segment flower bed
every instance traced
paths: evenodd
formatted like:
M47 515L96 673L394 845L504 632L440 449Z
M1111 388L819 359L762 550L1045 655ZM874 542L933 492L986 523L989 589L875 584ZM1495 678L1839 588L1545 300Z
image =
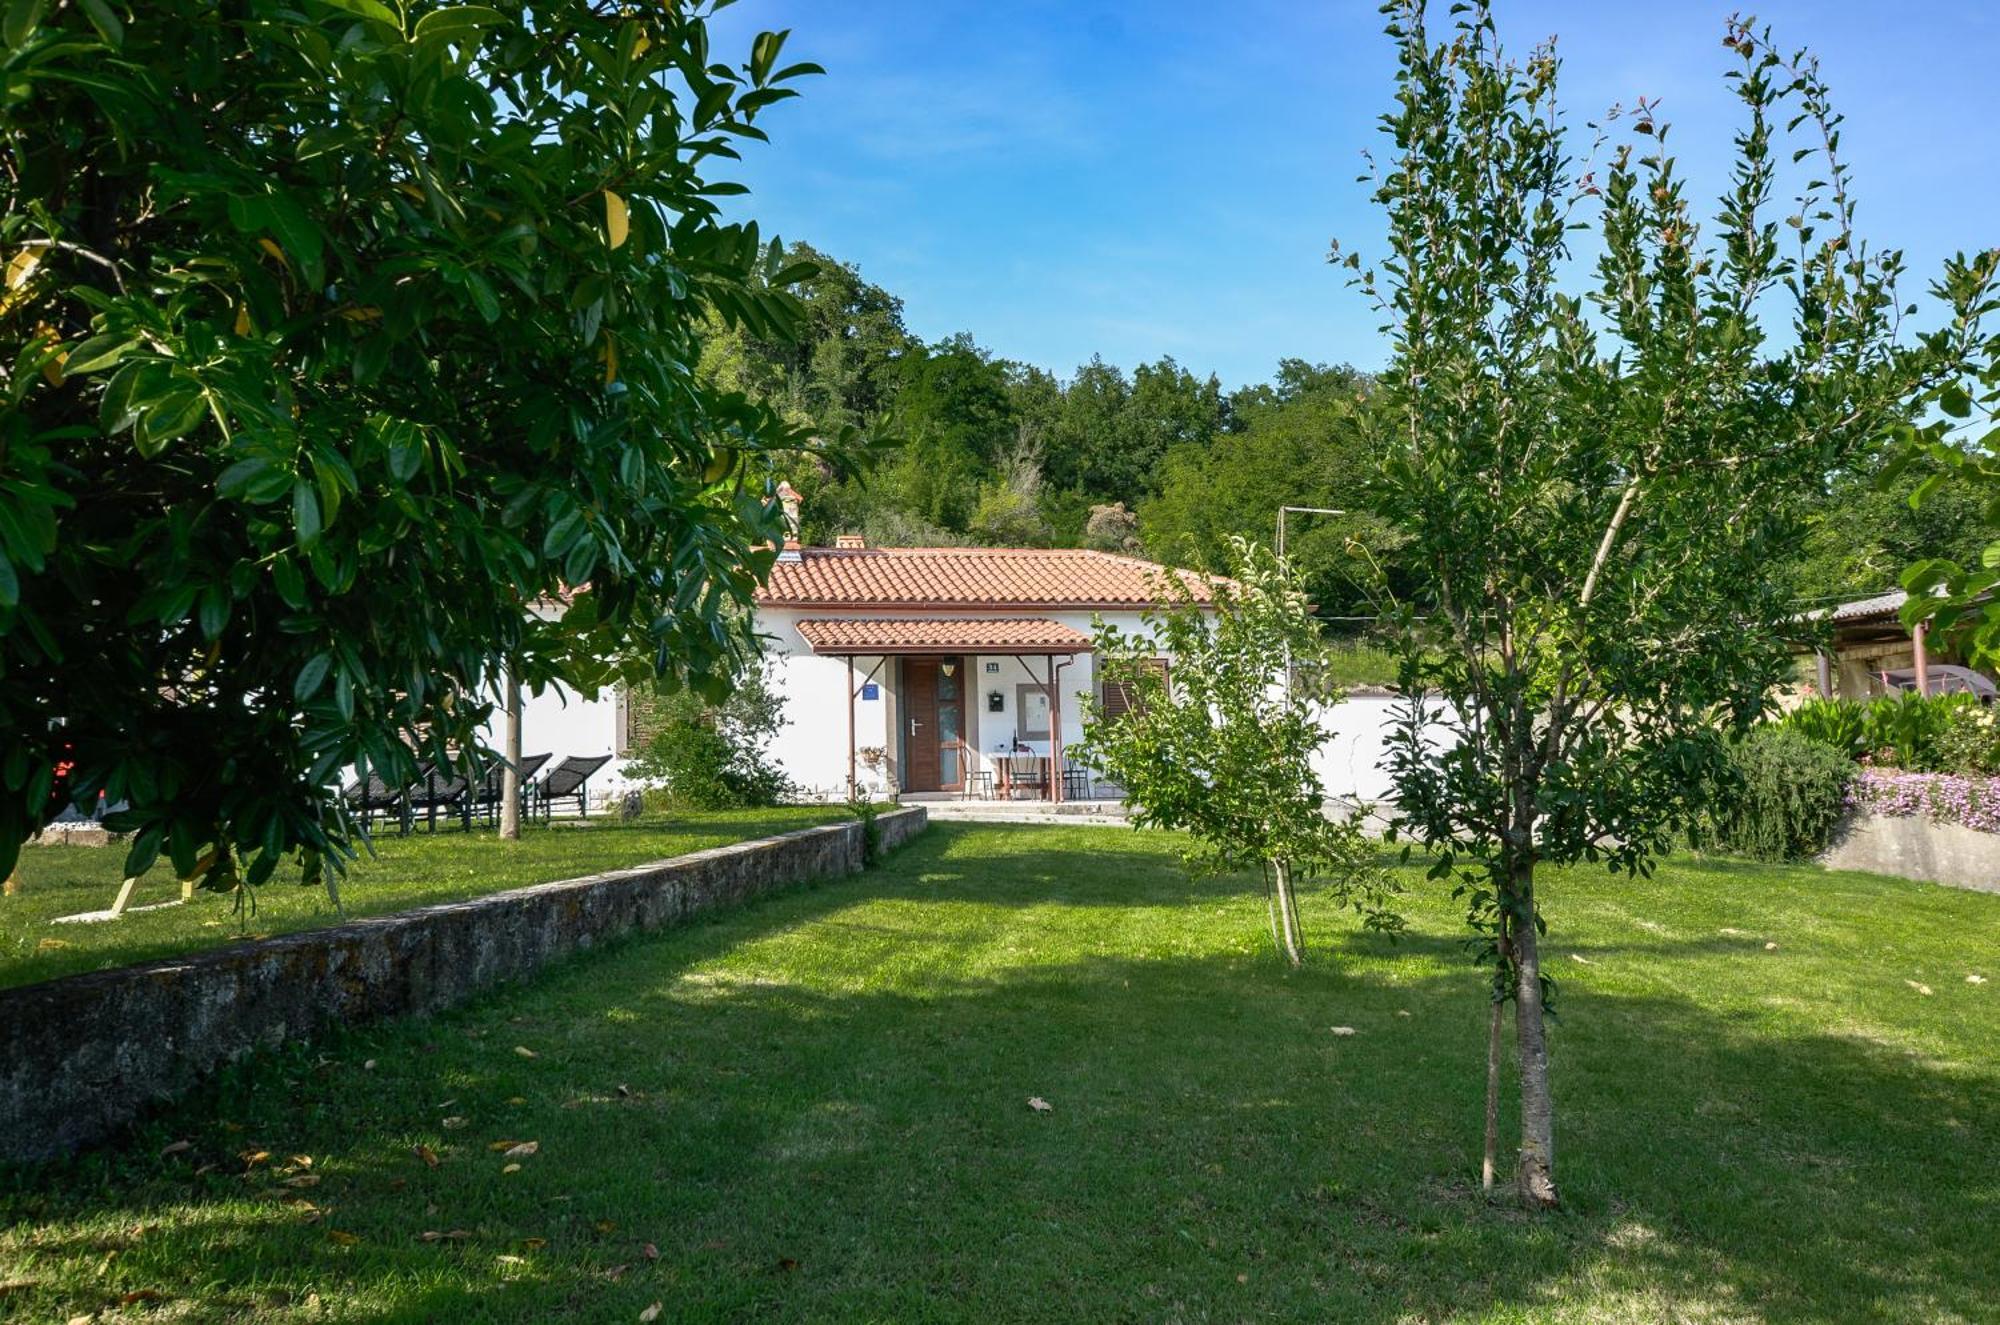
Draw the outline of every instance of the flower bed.
M1979 832L2000 833L2000 776L1910 772L1862 767L1848 785L1847 806L1855 812L1895 817L1923 817L1934 822L1956 824Z

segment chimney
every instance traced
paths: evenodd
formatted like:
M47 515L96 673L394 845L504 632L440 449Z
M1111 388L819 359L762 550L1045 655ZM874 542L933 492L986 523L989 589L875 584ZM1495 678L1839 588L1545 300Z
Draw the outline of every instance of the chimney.
M801 494L787 481L781 481L776 491L782 508L785 528L784 538L779 558L780 562L797 562L802 560L801 544L799 539Z
M865 538L862 534L852 533L836 535L835 548L842 550L865 550L867 546Z

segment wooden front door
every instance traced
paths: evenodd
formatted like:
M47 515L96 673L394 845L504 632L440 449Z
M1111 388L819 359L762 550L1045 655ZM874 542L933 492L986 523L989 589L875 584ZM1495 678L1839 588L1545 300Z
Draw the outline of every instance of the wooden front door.
M964 708L962 696L966 678L964 659L907 659L903 663L903 700L905 728L906 789L912 791L960 791L964 784Z

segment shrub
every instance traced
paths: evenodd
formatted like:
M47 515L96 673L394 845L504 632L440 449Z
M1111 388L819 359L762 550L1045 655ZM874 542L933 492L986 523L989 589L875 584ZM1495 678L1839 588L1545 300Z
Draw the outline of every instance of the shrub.
M782 724L783 700L769 684L762 666L745 671L733 693L720 704L710 704L689 690L657 696L650 718L651 735L627 768L631 777L664 782L668 805L679 808L714 809L766 807L781 803L796 791L789 777L769 759L768 747Z
M1857 759L1866 749L1866 707L1856 700L1840 698L1821 698L1806 701L1774 725L1805 738L1834 748L1850 759Z
M1923 773L1862 769L1849 789L1849 807L1868 813L1891 816L1917 816L1941 823L1957 824L1982 832L2000 832L2000 778L1971 775Z
M1989 774L2000 772L2000 714L1992 708L1973 703L1960 703L1954 707L1944 728L1934 743L1934 763L1938 771L1955 774Z
M1867 749L1877 754L1877 762L1886 762L1903 769L1929 771L1938 768L1939 743L1959 713L1978 702L1969 695L1922 696L1911 691L1876 699L1866 708L1864 741Z
M1848 784L1857 771L1849 757L1831 745L1807 737L1781 723L1759 727L1731 748L1731 762L1734 784L1722 795L1696 840L1698 844L1759 860L1788 861L1809 859L1823 851L1848 806Z

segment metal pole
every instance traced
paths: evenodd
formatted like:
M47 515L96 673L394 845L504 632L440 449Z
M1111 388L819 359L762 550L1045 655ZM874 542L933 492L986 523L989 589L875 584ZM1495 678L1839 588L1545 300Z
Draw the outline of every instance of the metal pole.
M1054 655L1046 655L1049 674L1049 687L1051 742L1049 795L1052 803L1061 803L1061 718L1055 659Z
M856 736L856 719L855 708L857 692L855 677L854 657L850 654L847 658L849 700L848 705L848 767L849 801L858 800Z
M1929 668L1927 644L1927 623L1919 623L1914 629L1912 635L1916 691L1920 695L1929 695Z

